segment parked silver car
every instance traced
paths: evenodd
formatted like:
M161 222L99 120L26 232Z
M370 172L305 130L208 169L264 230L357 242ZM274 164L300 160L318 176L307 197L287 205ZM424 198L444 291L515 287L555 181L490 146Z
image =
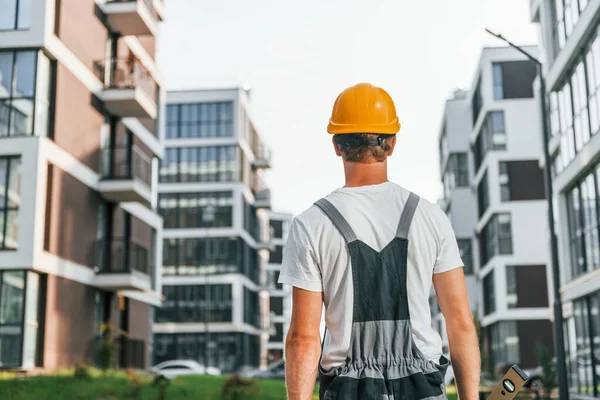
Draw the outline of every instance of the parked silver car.
M159 363L151 369L155 373L163 375L168 378L171 379L178 376L185 375L212 375L216 376L221 375L220 369L213 367L206 368L195 361L191 360L172 360Z

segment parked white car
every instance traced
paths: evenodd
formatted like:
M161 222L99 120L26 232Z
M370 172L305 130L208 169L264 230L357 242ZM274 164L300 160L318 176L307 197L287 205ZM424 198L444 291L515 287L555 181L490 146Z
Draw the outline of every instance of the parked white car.
M195 361L191 360L173 360L169 361L166 361L156 365L152 369L153 372L163 375L168 378L171 379L178 376L187 375L212 375L217 376L221 375L220 369L213 367L206 368Z

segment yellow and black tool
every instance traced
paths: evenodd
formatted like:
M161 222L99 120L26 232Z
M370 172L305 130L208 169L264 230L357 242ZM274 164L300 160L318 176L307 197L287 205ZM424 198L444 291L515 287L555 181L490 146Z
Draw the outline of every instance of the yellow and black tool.
M500 382L492 392L487 400L504 400L513 399L523 387L529 378L517 365L513 365L510 369L504 376Z

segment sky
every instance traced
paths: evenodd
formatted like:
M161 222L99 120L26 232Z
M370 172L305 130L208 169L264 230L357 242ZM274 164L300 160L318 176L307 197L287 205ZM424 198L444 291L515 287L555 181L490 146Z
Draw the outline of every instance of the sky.
M368 82L384 88L394 99L402 126L395 152L388 162L389 179L431 201L437 201L442 194L440 179L437 144L444 104L455 88L470 88L482 47L503 45L498 40L486 34L483 27L500 32L517 44L537 44L537 26L529 22L529 0L301 0L169 0L166 4L167 16L160 28L157 58L168 89L190 89L240 86L247 82L252 90L252 111L257 129L273 152L273 168L266 173L266 180L272 190L273 210L300 213L318 199L344 184L342 161L335 156L326 128L334 100L342 90L359 82Z

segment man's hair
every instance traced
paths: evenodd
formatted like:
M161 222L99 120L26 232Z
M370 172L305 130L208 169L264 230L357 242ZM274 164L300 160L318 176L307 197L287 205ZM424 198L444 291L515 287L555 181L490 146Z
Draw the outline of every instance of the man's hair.
M345 161L352 162L383 162L387 157L388 153L391 149L391 145L394 135L387 135L364 133L350 134L334 135L334 141L339 147Z

